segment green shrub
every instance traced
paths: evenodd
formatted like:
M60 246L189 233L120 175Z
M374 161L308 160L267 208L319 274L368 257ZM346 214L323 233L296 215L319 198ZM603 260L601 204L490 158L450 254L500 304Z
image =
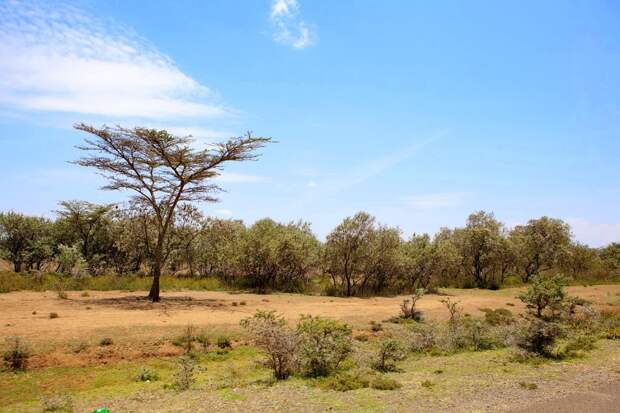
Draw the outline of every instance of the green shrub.
M523 388L529 390L534 390L538 388L538 385L535 383L524 382L520 382L519 384L521 388Z
M259 311L252 317L242 320L241 325L251 333L256 346L263 350L268 356L267 363L274 373L274 377L278 380L286 379L296 370L296 352L298 340L295 332L288 327L285 320L277 315L274 311Z
M405 299L401 304L401 318L413 320L419 322L423 320L423 314L420 310L416 308L416 304L422 297L425 293L425 289L417 289L414 293L411 298Z
M410 327L407 339L410 351L417 353L422 353L430 351L435 346L437 339L436 329L434 325L430 324L417 324Z
M344 392L369 387L370 383L370 380L358 372L343 372L332 376L326 377L322 383L322 387L326 389Z
M379 322L377 322L373 320L373 321L370 322L371 330L371 331L375 332L379 332L383 330L383 325Z
M231 341L229 337L224 335L220 335L217 339L216 343L218 347L219 348L223 350L232 348L232 346Z
M204 333L202 333L195 336L195 340L201 345L204 352L207 352L210 344L210 340L208 335Z
M333 320L307 315L301 317L297 327L297 332L299 339L299 360L304 371L307 375L315 377L328 375L336 369L339 365L352 351L352 332L351 327L346 324Z
M109 337L104 337L106 338L102 338L99 342L99 345L102 346L109 346L113 344L113 340Z
M561 328L557 323L545 321L537 318L534 318L521 327L515 338L517 347L529 354L538 355L545 357L553 357L552 349L554 345L563 332Z
M188 390L195 381L195 370L196 366L194 361L191 357L187 356L181 356L178 361L178 369L174 376L174 386L176 389L181 391Z
M556 317L566 297L564 288L568 283L568 279L561 275L552 276L554 277L538 275L533 277L531 282L526 292L519 295L519 299L524 302L533 315L539 318L552 318Z
M498 309L481 309L485 314L485 322L492 326L509 325L515 322L513 315L511 311L507 309L500 308Z
M573 334L563 343L559 347L556 351L556 357L561 358L581 357L595 348L596 338L590 335L580 334Z
M155 381L159 380L159 376L157 372L147 367L142 366L139 370L135 377L136 382L137 381L144 382L148 382Z
M400 388L403 386L399 382L393 379L384 376L380 376L371 381L370 386L375 389L380 390L395 390Z
M400 342L394 339L388 339L381 342L374 357L372 367L376 370L384 372L391 371L396 371L396 366L395 362L402 360L407 356Z
M22 338L17 336L13 336L5 339L7 349L3 353L2 357L6 368L12 371L21 371L26 370L28 361L32 353L30 345Z

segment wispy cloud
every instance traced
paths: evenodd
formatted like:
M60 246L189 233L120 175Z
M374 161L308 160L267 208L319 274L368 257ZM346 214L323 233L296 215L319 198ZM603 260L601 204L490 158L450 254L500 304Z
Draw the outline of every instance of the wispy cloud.
M565 220L571 225L572 231L576 239L593 247L598 247L606 245L612 242L620 242L620 223L597 223L581 218L569 218Z
M209 89L182 72L172 61L131 30L109 21L103 21L69 4L37 2L24 2L17 0L0 0L0 105L10 109L76 113L118 118L130 117L168 119L173 118L221 117L229 113L228 109L216 103Z
M273 0L270 13L270 19L274 29L273 38L276 42L290 46L296 49L303 49L315 43L317 37L315 31L311 29L301 17L300 8L299 4L297 0Z
M417 209L429 209L450 207L461 206L464 202L471 194L467 192L445 192L443 193L438 193L418 195L405 197L405 201L411 206Z
M233 215L233 213L231 210L227 209L216 209L213 213L220 216L224 216L228 217Z

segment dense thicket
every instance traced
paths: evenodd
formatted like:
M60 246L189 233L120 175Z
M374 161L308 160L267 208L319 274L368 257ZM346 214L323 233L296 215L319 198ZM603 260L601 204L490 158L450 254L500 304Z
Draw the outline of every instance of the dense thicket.
M181 277L215 277L229 285L259 290L302 291L319 289L330 294L348 296L399 293L442 286L497 288L509 282L527 282L538 274L561 272L574 278L588 280L610 280L620 276L620 244L613 243L603 248L592 248L574 241L568 223L543 216L508 230L493 214L482 211L471 214L462 228L442 228L436 235L416 234L405 240L398 228L378 224L375 218L363 212L347 218L329 233L324 243L319 242L306 222L279 223L269 219L262 219L249 226L240 221L206 217L189 203L177 207L169 234L164 240L161 254L165 272ZM78 201L61 202L53 220L12 212L0 213L0 257L12 264L15 272L49 271L75 277L99 275L105 273L127 274L149 272L158 241L156 217L148 209L131 206L125 209L114 205L99 205Z

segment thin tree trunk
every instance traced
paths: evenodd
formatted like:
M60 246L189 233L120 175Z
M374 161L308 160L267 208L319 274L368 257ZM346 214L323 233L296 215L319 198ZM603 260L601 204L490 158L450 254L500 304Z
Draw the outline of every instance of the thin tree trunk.
M160 282L161 268L161 264L159 261L154 264L152 271L153 280L151 288L148 297L153 302L160 302Z

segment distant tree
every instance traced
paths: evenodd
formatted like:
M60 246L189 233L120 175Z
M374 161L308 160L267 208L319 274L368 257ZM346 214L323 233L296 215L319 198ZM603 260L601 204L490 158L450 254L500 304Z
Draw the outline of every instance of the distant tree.
M100 205L82 201L61 201L60 208L56 213L59 218L56 223L57 229L58 242L67 245L77 244L82 258L86 261L90 272L95 273L97 268L101 265L110 251L113 241L109 235L110 216L115 207L111 205Z
M402 276L401 282L403 287L411 291L421 287L426 288L430 283L432 275L433 257L433 247L429 234L424 234L418 235L414 233L409 240L401 244Z
M178 137L164 130L141 128L126 129L121 127L111 128L105 126L99 129L85 124L78 124L74 127L95 137L84 141L87 143L79 148L92 155L80 159L76 164L97 169L110 182L102 189L111 190L128 190L134 193L133 201L152 211L157 229L155 245L150 256L153 281L148 297L153 301L160 301L160 277L162 268L165 263L164 245L174 222L176 209L180 203L196 201L215 202L214 193L221 189L210 181L218 176L224 164L231 161L242 161L256 159L256 151L268 143L271 139L255 137L250 134L224 142L213 144L202 150L193 149L191 137Z
M397 278L402 273L402 265L401 244L403 243L400 229L384 226L380 226L372 231L371 236L368 259L364 267L364 272L366 276L360 286L360 291L364 293L368 292L377 293L383 292L393 287Z
M562 220L545 217L541 218L531 220L525 225L516 226L510 233L510 237L515 246L517 266L520 270L524 282L528 282L533 275L552 268L556 264L564 249L569 246L571 239L570 226Z
M607 269L620 275L620 243L612 243L607 246L599 250L598 254Z
M233 283L241 273L240 267L242 243L245 237L245 233L246 229L242 221L236 220L228 220L212 218L208 218L202 228L198 237L199 265L199 271L201 276L213 276L218 277L229 283Z
M334 287L339 290L342 295L351 296L356 294L368 275L364 272L371 252L370 250L375 222L375 218L364 212L360 212L352 217L348 217L329 234L324 248L324 263L325 271L331 276Z
M26 216L15 212L8 212L6 213L0 213L0 255L2 256L13 264L15 272L21 272L23 264L28 262L29 258L34 258L31 254L43 246L37 244L43 240L50 222L43 218ZM41 251L36 252L41 254Z
M561 254L558 259L558 267L563 271L574 277L588 273L595 265L597 263L598 257L595 249L590 248L586 245L579 243L573 243L563 249Z
M481 211L469 215L465 228L457 230L456 237L457 246L463 259L463 266L468 276L472 278L477 286L483 288L487 288L493 280L499 257L499 253L501 238L502 224L496 220L493 214Z
M203 214L194 206L190 204L183 204L178 207L175 224L172 228L172 247L175 253L176 263L183 263L187 265L188 271L190 277L194 277L197 262L198 250L198 243L197 239L205 222Z

